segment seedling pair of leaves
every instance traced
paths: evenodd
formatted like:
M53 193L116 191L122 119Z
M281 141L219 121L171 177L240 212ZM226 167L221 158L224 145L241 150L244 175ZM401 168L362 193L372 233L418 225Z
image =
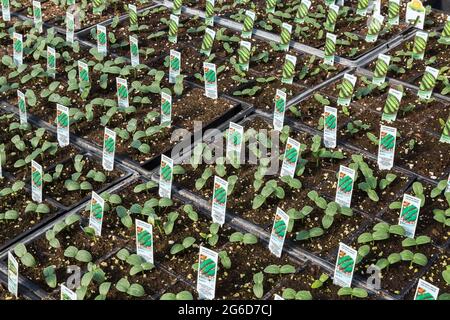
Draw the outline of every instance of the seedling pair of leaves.
M427 265L428 259L424 254L420 253L414 253L409 250L404 250L399 253L393 253L388 256L388 258L382 258L377 261L376 266L382 270L402 261L409 261L411 268L414 263L421 266Z
M258 243L258 238L254 235L250 233L245 233L245 234L240 232L236 232L232 234L231 234L229 238L229 241L232 242L236 242L241 244L242 245L252 245Z
M160 297L160 300L185 301L189 301L194 300L192 293L188 291L181 291L181 292L174 294L176 293L169 293L171 292L165 293Z
M140 256L136 254L132 254L126 249L121 249L116 255L117 258L125 262L131 266L130 273L129 271L130 276L133 276L139 273L145 273L145 271L153 270L154 266L153 264L146 261L145 260L145 259Z
M279 199L284 199L285 195L285 193L284 189L280 186L279 186L277 181L275 180L270 180L265 183L265 184L260 193L255 196L252 202L252 207L253 209L257 209L261 207L267 200L269 197L274 196Z
M320 159L329 159L333 160L334 159L341 160L345 158L344 154L340 151L332 151L325 149L327 148L322 147L322 138L317 135L312 137L312 143L310 147L311 155L315 158L316 162L316 167L319 167L320 161Z
M445 227L450 227L450 193L445 193L445 197L448 207L447 209L433 209L433 219L440 223Z
M25 266L29 268L35 267L38 264L32 254L28 252L26 246L22 243L17 244L14 249L14 254L19 258L21 263Z
M358 238L358 243L363 244L370 243L374 245L376 241L383 241L389 239L392 235L405 236L405 231L403 227L399 225L390 225L384 222L379 222L372 228L372 232L366 232L361 234Z
M73 225L81 220L80 216L77 214L73 214L68 216L63 220L58 222L50 229L46 231L45 236L49 244L52 248L60 248L61 246L60 242L57 237L57 235L67 228L71 227Z
M212 223L209 228L209 233L205 233L201 232L200 235L201 237L207 241L209 245L213 247L217 244L219 239L219 235L220 225L217 223Z
M423 184L417 181L413 183L412 188L412 195L420 199L421 199L421 208L423 208L424 207L426 198L424 194L424 189ZM401 209L402 205L402 201L397 201L390 204L389 207L392 210L397 210Z

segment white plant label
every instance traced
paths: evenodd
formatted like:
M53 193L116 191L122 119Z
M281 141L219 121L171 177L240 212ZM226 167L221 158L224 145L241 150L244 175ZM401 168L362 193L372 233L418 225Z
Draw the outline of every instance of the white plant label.
M129 13L130 25L134 27L137 27L138 25L138 14L136 5L128 4Z
M217 276L218 260L218 254L214 251L206 248L200 245L199 260L198 259L197 291L200 299L205 299L212 300L215 298L216 280Z
M96 29L97 33L97 50L100 54L105 55L107 54L107 31L105 26L98 24Z
M388 23L391 25L398 25L400 20L399 18L401 5L400 0L389 0L388 3Z
M288 138L286 145L280 176L282 177L287 176L294 177L296 171L297 163L299 158L300 152L300 143L294 139Z
M419 31L415 34L413 48L412 57L415 59L419 60L423 60L424 58L425 53L428 39L428 33L423 31Z
M391 56L383 54L380 54L376 63L375 68L373 75L372 83L379 86L385 83L386 77L389 67L391 59Z
M372 1L371 10L374 15L375 14L381 14L381 0L374 0Z
M4 21L10 21L10 4L9 0L2 0L2 17Z
M129 106L128 87L127 80L122 78L117 77L116 80L117 95L118 107L121 108L128 108Z
M439 288L422 279L419 279L414 298L414 300L437 300L438 298L439 292Z
M411 24L416 27L423 30L425 21L426 10L421 1L419 0L413 0L407 3L406 16L405 22L408 24Z
M405 234L407 237L414 238L418 220L421 206L421 199L407 194L404 194L400 213L399 218L399 225L405 229Z
M218 99L217 75L217 72L216 65L211 63L205 63L207 62L203 63L204 74L205 90L205 95L210 98L214 99Z
M177 15L171 14L170 16L169 27L168 38L169 42L176 43L177 43L177 36L178 32L179 18Z
M281 209L278 206L277 209L271 234L270 238L269 247L270 252L276 256L276 257L280 258L282 253L286 235L287 233L287 228L289 224L289 216Z
M83 83L89 83L90 81L89 72L89 68L87 64L79 60L78 61L78 75L80 84ZM80 86L80 90L82 93L82 86Z
M212 54L211 53L213 47L216 34L216 33L213 29L207 28L205 30L205 34L202 42L200 52L208 57Z
M25 94L22 91L18 90L17 89L18 104L20 123L21 125L25 125L28 123L27 118L27 106Z
M170 50L170 62L169 79L169 83L173 84L176 83L176 77L180 75L181 73L181 55L180 51Z
M398 111L400 107L401 101L403 96L403 92L390 87L387 97L383 111L382 118L382 120L389 122L392 122L396 120Z
M8 251L8 291L14 295L16 297L18 297L18 291L19 269L19 265L12 252Z
M281 82L284 83L288 84L292 84L294 79L295 74L295 70L297 62L297 57L292 55L287 54L285 58L285 62L283 66L282 73L282 78Z
M287 23L283 23L281 27L281 32L280 36L281 42L281 46L280 46L282 50L287 51L289 50L290 43L291 41L292 25L291 25Z
M245 17L243 23L243 27L242 31L241 36L243 39L250 39L252 36L253 32L254 22L256 18L256 14L252 11L248 10L245 13Z
M114 163L116 144L116 132L105 127L104 136L103 146L102 161L102 165L105 171L113 171L114 167Z
M275 294L274 295L274 300L286 300L280 296L281 295Z
M101 236L102 228L104 213L104 207L105 203L103 198L93 191L90 203L90 210L89 227L93 228L97 236Z
M33 18L35 27L38 29L39 33L42 33L43 29L42 12L41 6L41 2L39 1L34 1L32 2L33 10Z
M74 16L72 13L68 12L66 12L66 41L69 43L73 44L74 40L75 25L75 21Z
M57 139L60 146L60 147L64 147L69 145L70 143L70 132L69 128L70 124L69 112L69 108L59 104L57 104L57 120L56 118L57 126Z
M447 45L450 44L450 15L448 16L447 17L446 22L444 26L444 28L441 32L440 38L439 40L443 42L443 43Z
M338 5L332 4L331 4L328 9L328 11L325 23L324 22L324 26L327 31L334 32L336 23L337 21L339 10L340 9Z
M206 0L205 15L205 24L208 26L213 26L214 24L214 19L215 11L214 13L215 7L215 0Z
M335 148L337 144L337 119L338 113L336 108L328 106L324 106L324 117L323 115L324 122L324 144L326 148Z
M71 290L63 284L61 284L60 291L60 300L67 301L74 301L78 300L77 293Z
M225 222L226 211L227 201L228 185L228 181L224 180L217 176L215 176L214 181L214 185L212 201L212 219L214 223L219 223L222 227Z
M237 124L233 122L230 122L229 126L227 139L226 154L227 158L231 158L235 157L236 159L240 159L244 138L244 127Z
M32 200L39 203L42 203L43 185L43 171L42 166L33 160L31 162L31 174L32 196Z
M54 48L52 47L47 47L47 73L53 77L54 79L56 75L56 52Z
M327 33L326 36L325 46L324 51L324 64L330 65L334 65L335 56L336 44L337 37L336 35L331 33Z
M182 10L183 1L181 0L174 0L173 3L173 9L172 13L176 15L180 15Z
M311 6L311 1L309 0L302 0L297 10L294 22L301 24L304 23L306 17L307 17L309 10Z
M160 172L159 187L159 196L162 197L171 199L171 193L173 178L173 166L174 168L173 160L163 154L162 156L161 154Z
M356 13L361 16L366 16L369 8L369 0L358 0L357 8Z
M422 99L426 100L430 99L432 94L439 74L439 70L431 67L427 66L421 80L419 87L418 96Z
M341 287L351 287L352 280L357 257L357 251L343 243L340 243L337 257L336 262L334 273L333 283Z
M152 225L141 220L135 218L136 228L136 250L137 254L143 258L148 262L154 264L154 259L153 251L154 246L153 244L154 240L152 228Z
M378 154L378 166L380 170L389 170L393 168L395 155L396 141L397 129L395 128L382 125L380 129L379 145Z
M343 78L341 85L337 102L338 105L343 106L349 106L353 95L354 89L357 79L357 77L353 75L346 73Z
M371 17L370 22L368 26L368 30L367 34L365 38L366 42L376 42L379 34L382 29L384 20L383 16L377 13L378 14L375 14Z
M164 126L169 126L170 128L172 117L172 97L171 95L166 93L167 92L161 92L161 125Z
M445 192L447 192L445 193L450 192L450 173L447 180L447 186Z
M241 40L240 43L240 47L238 51L238 63L240 68L244 71L248 71L250 62L251 54L251 42L243 40Z
M281 90L277 89L276 94L274 101L274 115L273 122L274 130L280 131L283 129L284 123L284 119L287 101L287 96L285 92Z
M134 36L129 36L130 50L131 64L133 67L138 65L140 64L139 49L138 38Z
M13 60L16 66L18 66L22 65L23 61L23 35L15 32L13 34Z
M336 194L335 198L335 202L339 204L340 206L349 208L351 207L351 203L354 184L355 178L355 171L352 169L341 165L338 176L338 182Z
M445 124L439 141L445 143L450 143L450 117L449 115ZM450 180L450 175L449 178Z

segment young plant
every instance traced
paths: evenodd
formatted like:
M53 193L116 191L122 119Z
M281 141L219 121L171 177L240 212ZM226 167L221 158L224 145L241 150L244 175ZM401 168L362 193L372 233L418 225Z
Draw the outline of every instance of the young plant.
M176 294L174 293L167 293L163 294L160 298L160 300L170 300L175 301L173 300L182 301L187 301L194 300L193 295L188 291L182 291Z
M268 266L264 269L264 273L271 274L279 274L277 275L286 274L292 274L296 272L296 270L294 266L287 264L285 265L270 265Z
M69 258L73 258L78 261L81 262L87 263L92 261L92 257L91 253L86 250L80 250L74 246L68 246L64 252L64 256Z
M20 260L23 265L30 268L36 266L36 261L34 257L28 252L26 247L23 243L19 243L14 249L14 253Z
M125 262L131 266L130 273L129 271L130 276L133 276L137 274L142 272L144 275L145 271L153 270L154 266L153 264L146 261L145 260L145 259L140 256L136 254L130 254L130 252L126 249L121 249L116 255L117 258Z
M263 297L264 293L263 285L264 277L263 273L261 272L259 272L253 275L253 292L255 296L259 299L260 299Z
M177 243L172 246L170 250L170 253L173 255L177 254L191 247L196 241L196 239L192 237L187 237L181 242L183 243Z
M338 295L341 296L349 296L352 298L356 297L357 298L366 298L368 297L368 293L365 289L361 288L357 288L343 287L338 290Z
M304 300L308 301L309 300L313 300L313 298L310 292L305 290L297 291L291 288L288 288L284 289L282 294L282 298L286 300Z
M217 223L212 223L209 228L209 233L205 233L201 232L200 235L202 238L208 241L209 245L214 247L217 243L219 239L219 234L220 225Z
M265 184L260 194L257 194L253 200L252 204L252 208L254 209L258 209L259 208L265 203L267 199L273 195L277 197L279 199L284 199L285 195L285 193L284 189L280 186L278 186L278 184L276 180L270 180L265 183Z
M254 235L250 233L246 233L244 234L240 232L236 232L232 234L231 234L229 238L229 241L232 242L237 242L241 244L242 245L250 245L258 243L258 238Z
M122 278L117 282L115 286L117 290L128 295L132 297L142 297L145 295L145 291L143 287L139 284L135 283L131 284L130 283L126 278Z

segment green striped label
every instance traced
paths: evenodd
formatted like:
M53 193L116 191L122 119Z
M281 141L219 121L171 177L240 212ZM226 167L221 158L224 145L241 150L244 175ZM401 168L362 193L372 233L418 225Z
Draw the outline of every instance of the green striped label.
M396 128L386 126L382 125L380 129L379 145L378 152L378 158L377 162L380 170L389 170L393 168L394 162L396 142L397 130Z
M419 217L420 210L421 206L421 199L404 193L399 219L399 225L405 229L405 236L412 238L414 238L417 224Z
M355 178L355 171L352 169L341 165L338 175L338 181L336 194L335 198L335 202L339 204L340 206L349 208L351 207L351 203L354 184Z
M160 197L167 198L171 199L171 192L173 176L173 168L174 164L172 159L164 155L161 156L160 170L159 175L160 173L159 184L159 189L158 193Z
M270 238L269 247L270 252L277 257L281 257L286 236L287 232L287 228L289 224L289 217L281 208L277 207L273 225Z

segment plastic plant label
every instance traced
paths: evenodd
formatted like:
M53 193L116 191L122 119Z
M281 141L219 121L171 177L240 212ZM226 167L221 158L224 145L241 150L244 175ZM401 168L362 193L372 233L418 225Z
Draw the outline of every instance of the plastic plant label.
M161 92L161 125L170 127L171 123L172 113L172 97L171 95L164 92Z
M391 170L394 164L396 141L397 130L398 129L382 125L380 129L379 145L378 152L378 158L377 162L380 170Z
M335 197L335 202L339 204L340 206L349 208L351 207L351 203L354 184L355 178L355 171L352 169L341 165L338 175L338 180L337 189Z
M228 185L228 181L225 180L215 175L214 180L214 187L212 201L212 210L211 214L213 222L221 225L222 227L225 222L226 211L227 201Z
M413 0L409 2L408 2L406 10L405 22L414 26L420 29L423 29L424 27L426 13L426 9L425 8L420 0Z
M203 65L204 72L205 94L206 96L212 99L218 99L217 75L217 73L216 64L208 63L204 62Z
M276 8L278 0L266 0L266 13L275 13Z
M1 1L2 5L2 17L4 21L10 21L10 1L8 0L3 0Z
M249 67L250 60L251 54L251 42L242 40L240 42L240 46L238 50L238 62L240 69L244 71L248 71Z
M324 117L323 115L324 123L324 137L323 135L324 140L324 144L326 148L335 148L337 143L337 109L329 106L325 106L324 109Z
M14 295L16 297L18 297L18 290L19 270L19 266L18 262L11 251L9 251L8 254L8 291Z
M99 24L98 24L96 28L97 34L97 50L99 54L106 55L107 53L107 32L106 27Z
M35 27L38 29L39 33L42 33L43 29L42 15L41 2L39 1L34 1L32 2L33 10L33 19Z
M388 5L388 16L387 14L388 20L388 24L393 25L397 25L399 24L400 6L400 0L389 0Z
M56 53L55 49L51 47L47 47L47 73L53 77L53 79L56 75Z
M335 0L325 0L325 5L328 6L335 4Z
M205 24L208 26L214 26L215 7L215 0L206 0L205 7Z
M371 6L370 11L372 11L373 14L381 14L381 0L372 0L372 2Z
M378 57L373 74L373 76L372 83L379 86L385 83L386 77L389 67L391 59L391 56L383 54L380 54Z
M218 260L218 254L214 251L206 248L200 245L199 258L198 263L197 284L196 288L199 296L199 299L203 300L204 299L212 300L215 298L216 280L217 276Z
M244 136L244 130L243 126L241 126L233 122L230 122L227 137L226 155L228 159L233 158L240 159L243 144Z
M277 89L274 102L274 115L273 122L274 130L280 131L281 132L283 128L284 124L284 119L287 101L287 96L285 92L281 90Z
M134 36L129 36L130 49L131 65L134 67L140 64L139 51L138 38Z
M159 186L159 190L158 192L160 197L169 198L170 200L171 196L171 193L173 177L173 168L174 164L172 159L164 155L161 155L160 172Z
M333 284L337 285L341 287L351 287L353 276L355 266L357 257L357 251L343 243L340 243L336 261L333 280Z
M418 220L421 206L421 199L412 196L407 194L404 194L400 213L399 218L399 225L405 229L405 236L412 238L414 238Z
M71 290L63 284L61 284L60 289L60 300L67 301L74 301L78 300L77 293Z
M0 151L0 178L3 178L2 167L2 160L3 162L2 158L2 154Z
M324 24L325 29L330 32L334 32L336 23L337 21L339 10L339 6L333 4L328 7L328 11L325 23Z
M439 70L431 67L427 66L421 80L419 87L418 96L422 99L426 100L430 99L434 89L438 75L439 75Z
M277 294L274 294L274 300L286 300Z
M367 34L365 38L366 42L376 42L378 38L378 36L383 26L384 18L384 17L379 14L376 14L371 17L370 22L368 26L368 30Z
M399 110L401 101L403 96L403 92L392 88L390 88L388 92L387 98L384 107L382 116L382 120L389 122L392 122L396 120L398 111Z
M18 104L19 113L20 123L21 125L25 125L28 123L27 118L27 109L26 98L24 94L24 93L19 90L17 90Z
M87 64L79 60L78 63L78 76L80 84L83 84L83 85L90 82L89 72L89 68ZM83 86L81 85L80 86L80 90L82 93L82 90Z
M213 30L209 28L207 28L205 29L205 33L201 46L200 53L201 53L209 57L211 53L213 46L216 34L217 33Z
M153 244L154 240L152 228L152 225L141 220L135 218L136 228L136 251L138 255L145 259L145 261L153 264L154 262L153 248L154 248Z
M66 4L69 6L71 6L75 4L75 0L66 0Z
M445 192L447 192L445 193L450 192L450 173L447 180L447 186Z
M353 95L354 89L357 79L357 77L353 75L349 74L345 74L342 80L339 93L338 96L337 104L341 106L349 106Z
M447 18L445 25L442 31L441 30L441 35L439 41L440 42L446 44L450 44L450 14Z
M271 233L269 245L269 249L271 253L275 255L276 257L280 258L282 254L284 243L287 232L287 228L289 224L289 217L281 208L277 207L276 213L273 226Z
M305 19L307 16L309 12L309 10L311 6L311 1L309 0L302 0L299 6L298 7L294 21L294 22L299 23L299 24L304 23Z
M129 106L129 98L127 80L122 78L117 77L116 80L117 95L118 105L119 108L128 108Z
M101 14L104 9L104 0L93 0L93 14Z
M102 165L105 171L113 171L114 167L115 150L116 142L116 132L105 127L104 136L103 148L102 159Z
M66 41L69 43L73 44L74 42L75 23L75 19L73 14L69 12L66 12Z
M21 66L23 62L23 35L15 32L13 34L13 60L16 66Z
M90 203L90 210L89 227L91 227L95 232L96 236L101 236L102 228L104 213L104 207L105 203L103 198L93 191Z
M337 39L336 35L331 33L327 33L326 36L324 52L324 64L330 65L334 65L335 56L336 44L336 39Z
M170 50L170 62L169 79L169 83L173 84L176 83L176 77L181 74L181 53L177 51L173 50Z
M414 298L414 300L437 300L438 298L439 292L439 288L422 279L419 279Z
M297 61L297 57L292 55L287 54L285 58L285 62L283 66L282 73L282 77L281 82L284 83L288 84L292 84L294 79L295 74L295 70Z
M57 120L56 118L57 126L57 139L60 146L60 147L64 147L69 145L70 143L70 132L69 127L70 123L69 112L69 108L59 104L57 104Z
M183 1L181 0L174 0L173 3L173 8L172 13L175 15L179 15L181 14L182 4L183 6Z
M366 16L369 8L369 0L358 0L356 14L362 16Z
M178 32L179 18L177 15L171 14L170 17L169 23L168 40L173 43L177 43L177 36Z
M425 52L428 39L428 32L418 31L415 36L414 41L412 52L412 57L415 59L419 60L423 60Z
M294 139L288 138L286 145L280 176L282 177L287 176L294 177L296 170L298 160L300 153L300 143Z
M252 11L247 10L245 13L245 17L243 23L243 27L241 35L242 38L246 39L250 39L252 36L253 32L254 22L256 18L256 14Z
M32 196L32 200L38 203L42 203L43 179L43 173L42 166L33 160L31 162L31 174Z
M285 23L283 23L281 27L280 40L281 38L280 47L281 49L285 51L288 51L290 46L292 29L292 25Z
M134 28L135 30L138 26L138 17L137 8L135 5L129 4L128 5L129 14L130 26Z
M440 138L440 142L446 143L450 143L450 118L449 116L445 124ZM450 177L449 178L450 180Z

